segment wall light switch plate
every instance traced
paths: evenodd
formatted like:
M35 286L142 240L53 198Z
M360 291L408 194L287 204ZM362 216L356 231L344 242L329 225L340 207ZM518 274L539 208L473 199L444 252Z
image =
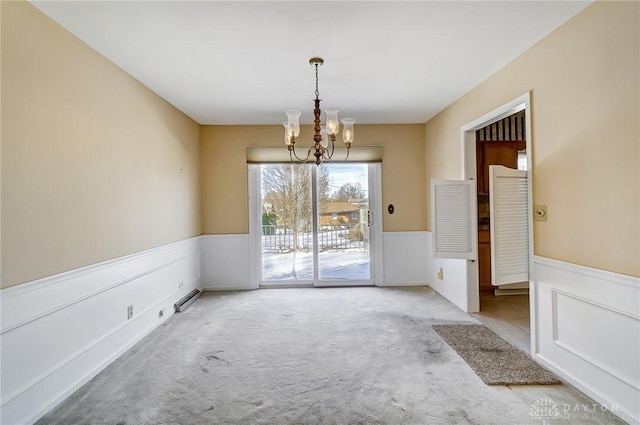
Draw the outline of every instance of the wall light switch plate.
M545 205L535 205L534 208L534 220L539 221L547 221L547 206Z

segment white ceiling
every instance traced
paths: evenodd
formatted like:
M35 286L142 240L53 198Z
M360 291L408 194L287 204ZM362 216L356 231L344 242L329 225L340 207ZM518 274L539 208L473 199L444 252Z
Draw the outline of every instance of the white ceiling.
M308 64L309 57L320 56L326 60L319 71L319 88L323 107L336 106L341 108L341 116L353 116L357 123L423 123L551 32L589 4L585 1L445 1L437 2L361 1L233 2L211 1L32 1L34 5L166 100L201 124L279 124L285 117L284 110L292 108L302 110L302 122L311 123L315 83L314 68Z

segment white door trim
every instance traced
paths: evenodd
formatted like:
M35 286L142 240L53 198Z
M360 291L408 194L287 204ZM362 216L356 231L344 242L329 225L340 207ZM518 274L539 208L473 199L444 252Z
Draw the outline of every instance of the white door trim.
M262 231L261 226L261 214L262 206L260 205L261 199L260 193L261 181L261 169L259 164L248 164L248 195L249 229L249 281L252 289L258 289L260 285L262 264L261 245L261 235Z
M462 126L461 128L462 176L463 180L476 179L476 144L475 131L520 111L525 110L526 144L528 179L528 203L532 207L532 163L531 159L532 145L531 118L531 95L529 91L520 96ZM478 262L467 260L466 265L466 284L467 312L479 312L479 295ZM534 250L533 231L533 218L532 209L530 207L528 217L529 229L529 273L530 287L534 284L533 267L533 254ZM537 352L536 337L537 333L535 327L536 305L534 296L530 296L531 334L531 345L532 353Z
M384 286L383 251L382 188L382 163L369 163L368 169L369 209L371 213L371 224L369 232L370 244L370 260L372 265L371 272L371 281L374 286Z

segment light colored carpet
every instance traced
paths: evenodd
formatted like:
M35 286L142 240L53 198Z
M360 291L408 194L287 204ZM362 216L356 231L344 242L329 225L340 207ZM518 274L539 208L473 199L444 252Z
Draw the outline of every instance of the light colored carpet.
M105 424L114 425L173 424L436 424L540 424L529 416L530 400L523 401L522 396L503 387L488 387L432 329L433 324L479 323L428 288L385 289L379 288L335 288L331 289L280 289L205 294L183 313L176 314L40 421L39 424Z
M463 358L485 383L489 385L508 385L557 384L562 383L555 375L534 362L530 356L524 353L505 341L483 325L436 325L432 328Z

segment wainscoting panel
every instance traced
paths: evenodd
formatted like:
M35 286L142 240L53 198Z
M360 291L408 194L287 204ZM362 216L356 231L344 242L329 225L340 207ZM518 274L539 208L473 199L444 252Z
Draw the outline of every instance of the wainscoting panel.
M202 283L205 290L242 290L257 289L257 282L252 283L250 277L250 234L229 234L227 235L201 235L201 267Z
M432 238L432 232L424 232L426 237L426 244L424 256L421 259L425 264L427 271L426 281L430 287L458 307L464 311L469 312L467 303L466 282L466 272L467 274L466 260L462 259L442 259L433 257ZM442 272L441 279L437 276L442 268Z
M250 264L250 234L231 234L229 235L202 235L201 240L201 277L204 290L244 290L257 289L257 281L252 283L250 269L255 266ZM388 232L383 234L384 286L426 285L427 281L430 247L430 240L427 232Z
M555 305L554 309L555 341L561 347L585 358L589 362L634 387L640 389L640 357L636 357L636 361L630 361L629 353L640 353L640 338L617 337L611 338L611 324L616 323L614 333L621 336L640 335L640 321L634 317L612 309L607 306L558 291L553 291ZM607 342L594 344L594 341ZM575 318L580 317L579 323Z
M535 326L537 330L536 356L539 361L629 423L640 424L640 367L638 363L640 356L640 279L567 263L542 257L535 257L533 294L537 308Z
M98 373L153 329L173 314L173 304L193 289L199 287L199 236L135 254L108 261L2 290L0 294L2 325L2 381L1 396L3 424L31 424ZM128 306L133 306L133 316L128 320Z
M429 272L428 267L430 259L431 245L428 236L428 232L414 231L412 232L383 232L383 241L384 286L408 286L427 285Z

